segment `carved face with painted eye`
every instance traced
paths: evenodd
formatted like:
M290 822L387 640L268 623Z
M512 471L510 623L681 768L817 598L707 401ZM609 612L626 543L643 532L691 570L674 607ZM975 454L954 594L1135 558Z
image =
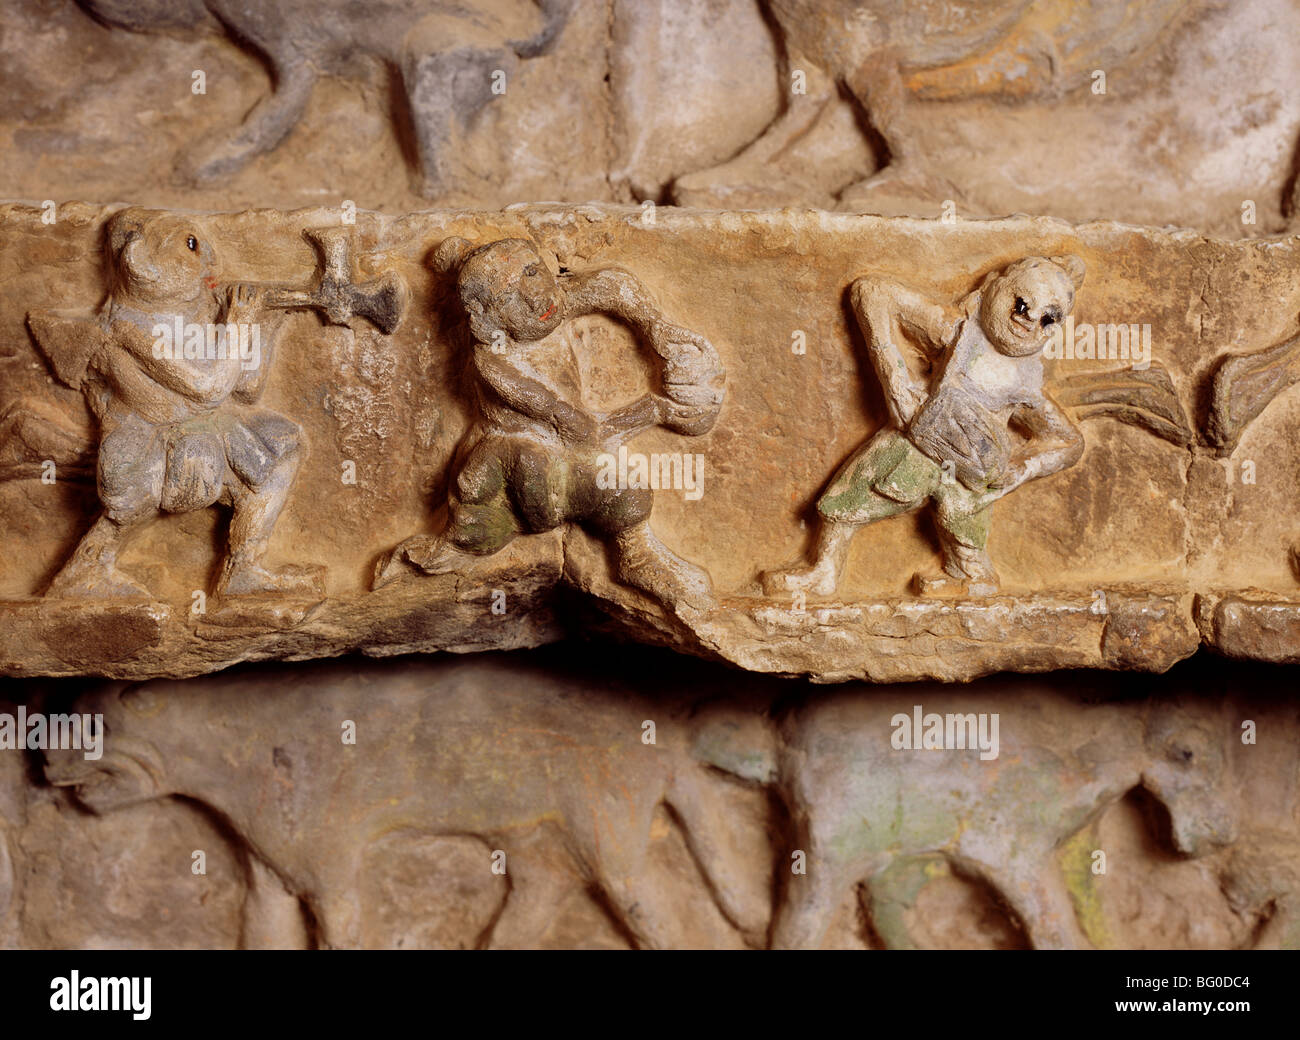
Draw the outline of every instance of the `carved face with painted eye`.
M523 240L510 239L496 242L475 251L466 261L461 271L459 283L474 333L479 340L488 341L496 330L502 331L513 340L527 342L539 340L556 330L565 319L566 303L564 291L531 243Z
M214 288L215 255L205 233L189 221L170 214L131 209L115 215L109 226L109 246L121 286L137 299L152 302L181 302L194 300L204 288Z
M1001 354L1017 357L1034 355L1044 347L1058 326L1073 309L1076 289L1082 281L1082 262L1074 257L1055 259L1031 257L1009 266L985 287L980 307L980 322L986 337Z

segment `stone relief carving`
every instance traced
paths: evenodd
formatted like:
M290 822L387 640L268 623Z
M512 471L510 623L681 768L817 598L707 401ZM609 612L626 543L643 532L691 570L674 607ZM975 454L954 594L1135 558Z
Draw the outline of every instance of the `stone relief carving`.
M1158 798L1170 814L1174 846L1185 855L1200 856L1235 839L1232 810L1225 802L1224 731L1168 705L1156 706L1144 721L1132 708L1078 707L1047 695L1053 716L1070 729L1078 717L1093 739L1072 749L1017 745L1018 736L994 730L991 742L1008 761L988 769L979 762L974 729L966 735L965 754L934 754L944 737L922 749L922 718L938 718L940 728L988 719L966 711L945 711L941 693L928 691L917 699L926 709L901 716L913 729L914 752L880 736L899 732L897 707L833 695L788 715L764 750L719 737L712 746L712 764L774 787L786 799L794 827L790 849L804 851L817 868L791 877L773 923L773 945L786 948L820 947L832 914L857 882L867 879L872 917L889 947L916 945L891 908L903 903L918 858L942 856L960 873L983 880L1013 908L1035 948L1087 946L1055 856L1060 844L1139 784Z
M1172 879L1182 913L1247 945L1294 943L1296 753L1286 744L1297 720L1250 699L1210 704L1165 682L1149 697L1096 702L1086 683L1054 689L1037 680L1004 680L961 690L930 685L812 691L755 677L695 673L622 681L583 667L536 668L505 657L275 667L181 683L161 680L107 687L78 699L74 710L103 713L112 737L98 762L74 752L46 752L45 775L98 815L179 796L213 809L230 823L234 862L251 861L241 934L246 945L385 945L363 912L375 872L391 878L397 859L432 841L442 852L437 885L424 872L422 908L442 885L457 885L471 919L442 917L426 940L432 945L537 946L571 890L592 885L618 931L637 946L926 945L919 893L936 880L955 879L991 895L990 912L1033 947L1115 946L1125 913L1123 892L1162 883L1147 862L1095 830L1138 795L1168 814L1167 834L1155 814L1137 822L1166 861L1201 866ZM1258 752L1240 745L1241 718L1257 719L1279 738ZM665 872L662 854L673 831L697 867ZM1172 919L1160 934L1172 945L1193 944ZM1099 847L1114 853L1104 875L1088 870ZM204 737L219 720L227 739ZM303 934L299 903L314 926Z
M212 208L269 203L291 209L345 191L367 208L413 210L423 197L495 207L523 198L622 201L671 198L689 206L814 204L931 216L948 200L970 216L1027 210L1082 220L1100 217L1158 225L1175 222L1230 236L1280 231L1292 215L1294 118L1288 105L1263 99L1287 94L1299 15L1286 0L1101 3L1078 13L1053 3L916 4L735 0L591 0L567 12L527 0L483 0L421 8L391 0L357 16L340 4L288 5L275 21L232 4L17 0L15 19L35 40L16 57L13 154L0 164L17 197L94 197ZM45 104L67 91L60 69L91 50L97 57L87 75L114 82L112 98L143 117L107 151L85 106ZM209 96L191 96L187 76L197 63L214 77ZM44 143L75 160L47 170L38 160ZM188 173L183 200L166 174L140 172L178 166ZM1243 198L1258 204L1258 222L1247 225L1236 210ZM582 113L556 134L548 116L553 112ZM173 95L147 69L171 66ZM1108 93L1093 94L1098 70L1110 76ZM1202 79L1216 83L1212 98L1194 88ZM67 192L51 191L51 177L71 181ZM196 169L213 172L197 186Z
M1030 219L960 225L819 214L659 214L631 207L536 207L491 214L430 211L397 219L363 214L353 229L334 212L188 215L90 208L73 220L45 226L31 206L6 208L5 263L38 242L54 262L29 265L0 311L14 337L3 364L0 506L36 549L3 558L11 670L132 676L212 670L252 656L534 645L558 637L557 585L568 584L595 608L588 624L757 669L846 678L970 678L1003 667L1167 667L1203 642L1276 658L1292 642L1262 633L1295 587L1290 571L1259 575L1256 530L1282 526L1279 503L1227 485L1201 434L1188 420L1219 344L1276 337L1276 315L1230 305L1230 285L1249 270L1284 300L1294 279L1290 252L1114 226L1083 229ZM262 330L257 350L210 361L154 355L157 325L184 346L188 328ZM618 466L623 454L705 459L708 490L681 496ZM110 292L98 315L72 318L28 306L102 292L93 257L107 234ZM202 517L223 503L234 511L233 544L212 576L207 546L229 537ZM1107 263L1119 235L1151 255L1142 271ZM840 470L821 497L817 530L801 534L809 490ZM84 608L114 640L66 638ZM755 579L758 566L800 552L813 536L811 560ZM329 560L326 572L277 571L264 560ZM845 270L862 272L862 236L880 241L879 259L846 287ZM190 611L192 591L212 586L222 595L209 615ZM725 366L701 328L733 345ZM150 522L168 513L194 517L184 528ZM798 592L836 598L802 611ZM1143 514L1142 537L1125 536L1134 509ZM1154 297L1146 273L1178 288ZM752 537L741 554L728 531Z
M281 143L299 123L321 72L341 72L354 65L360 52L390 64L406 96L421 168L423 195L436 196L444 191L445 150L453 143L453 123L463 128L494 98L493 73L504 78L522 61L548 52L561 34L575 0L507 0L469 5L391 0L359 7L350 3L303 0L267 7L223 0L194 0L160 5L144 0L78 0L89 13L108 25L139 32L228 34L264 59L274 78L273 91L250 112L237 132L216 147L205 150L182 172L200 183L223 179ZM528 38L510 39L510 34L527 23L534 10L542 23Z
M1300 711L1276 673L1242 659L1300 663L1300 551L1294 524L1300 401L1278 401L1300 378L1300 235L1275 239L1297 221L1298 0L280 0L8 0L0 24L0 184L0 254L0 676L0 868L0 947L549 948L1300 948ZM991 672L1069 670L1047 682Z
M923 145L908 117L908 97L948 100L973 97L1016 101L1058 97L1088 85L1097 69L1112 68L1156 39L1187 7L1183 0L1135 0L1091 6L1081 19L1072 9L1034 0L998 0L992 3L914 3L879 0L764 0L764 8L782 40L780 83L793 84L785 111L761 136L727 164L681 178L674 189L684 205L724 197L740 188L751 195L764 178L764 167L809 131L841 88L849 93L882 141L888 165L840 194L843 207L871 210L880 191L936 200L950 198L960 190L927 170Z
M916 592L925 595L993 596L1000 583L987 550L994 502L1027 483L1075 465L1084 452L1083 435L1045 389L1041 352L1074 309L1075 295L1084 282L1085 266L1077 256L1029 257L989 274L977 289L953 306L943 306L906 285L870 277L855 280L850 290L853 311L862 328L873 369L883 389L890 422L842 465L817 503L819 525L811 565L764 574L764 586L769 593L808 591L824 596L836 592L851 542L859 527L931 505L943 552L943 574L915 576ZM1131 391L1132 376L1091 375L1079 396L1092 406L1091 415L1114 414L1185 444L1190 434L1171 386L1156 383L1158 412L1153 418ZM916 378L900 341L905 336L935 359L933 375Z
M532 242L511 238L475 246L455 237L438 246L436 263L454 274L467 325L478 418L457 451L445 530L437 536L416 535L400 544L377 565L375 586L382 587L410 565L427 574L448 573L495 553L519 535L548 532L568 523L580 524L607 541L618 578L670 606L707 611L714 602L709 574L677 556L658 539L648 524L655 494L647 484L618 480L612 460L633 436L656 425L690 437L711 430L722 406L725 371L715 349L705 338L666 319L636 276L618 267L554 276ZM585 407L572 332L575 318L602 313L627 324L661 361L662 387L604 415Z
M369 847L395 832L479 838L484 875L496 850L509 883L509 897L491 918L485 939L495 946L530 946L539 941L564 887L564 878L546 858L545 843L553 829L586 878L599 889L620 926L642 947L665 948L680 942L678 909L658 885L646 857L655 809L663 802L685 821L691 850L713 875L732 921L755 936L764 927L751 906L731 906L724 856L727 827L705 768L687 759L678 718L632 693L621 703L594 697L585 720L572 714L568 697L589 684L565 684L538 672L527 686L504 664L493 669L495 692L485 699L481 667L473 662L449 670L443 662L427 661L403 667L404 680L377 682L388 671L370 663L356 672L307 667L284 676L283 696L250 697L252 687L215 679L231 697L199 700L192 689L162 683L107 689L86 703L84 710L102 714L114 738L99 762L51 751L46 775L57 786L75 786L83 803L98 814L175 794L194 799L228 817L257 865L245 910L244 935L278 946L286 940L255 918L288 896L309 908L321 946L358 947L363 928L359 904L363 863ZM619 738L618 727L631 713L658 718L657 746L643 744L640 718ZM612 812L596 809L609 790L627 791L630 801ZM355 721L360 743L350 748L340 743L342 719ZM232 735L217 743L204 736L217 723ZM490 730L497 750L484 758L480 739ZM178 755L177 733L192 733L193 741Z
M118 557L133 531L164 513L184 513L218 504L230 507L229 544L214 591L223 596L258 594L321 595L323 568L292 565L272 570L263 561L271 534L292 486L304 448L302 430L292 419L257 405L273 363L282 323L274 309L315 307L340 324L359 314L391 332L400 318L405 292L392 275L373 285L351 285L348 244L338 230L308 235L320 248L326 267L319 283L312 291L272 290L243 283L218 289L216 253L202 224L170 214L129 209L116 214L106 226L110 293L97 315L89 318L34 311L27 317L32 333L60 382L82 391L100 427L95 479L103 510L45 592L54 597L149 597L149 591L117 568Z

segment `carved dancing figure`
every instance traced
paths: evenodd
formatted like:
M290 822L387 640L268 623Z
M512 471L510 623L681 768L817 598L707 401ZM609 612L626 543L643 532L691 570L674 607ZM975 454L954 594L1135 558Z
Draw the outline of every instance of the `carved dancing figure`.
M555 277L530 241L509 238L476 247L453 237L438 248L435 262L445 270L454 270L472 344L471 365L477 392L477 420L458 449L449 493L447 524L438 536L415 536L401 543L377 566L375 587L388 583L409 564L428 574L448 573L500 550L519 535L545 532L575 522L608 542L618 579L668 604L709 610L713 601L709 575L664 547L648 525L654 491L644 487L603 487L599 456L611 454L639 432L658 425L691 437L706 433L714 424L722 403L725 373L714 347L702 336L666 320L640 281L624 269L612 268ZM583 405L581 380L571 338L574 318L605 313L628 325L662 360L663 393L648 393L608 414L594 414Z
M939 304L908 286L876 278L859 278L851 287L852 305L867 341L869 355L884 392L891 422L846 460L817 503L820 523L812 564L764 575L767 593L803 591L830 596L838 586L853 536L863 525L932 505L943 550L943 575L916 577L918 593L990 595L998 589L998 577L987 551L993 503L1018 487L1073 465L1083 455L1084 439L1067 415L1044 391L1042 353L1054 329L1071 312L1086 269L1079 257L1027 257L988 277L956 306ZM899 341L904 333L937 360L929 386L912 376ZM1016 448L1009 433L1014 425L1028 437Z

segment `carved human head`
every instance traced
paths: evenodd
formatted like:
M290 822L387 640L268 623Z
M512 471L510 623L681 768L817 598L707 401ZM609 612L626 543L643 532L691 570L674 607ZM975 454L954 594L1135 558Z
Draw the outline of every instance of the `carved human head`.
M443 270L456 270L459 295L468 315L473 334L480 342L490 342L496 332L503 332L513 340L527 342L539 340L553 332L564 320L566 307L564 291L532 243L522 239L505 239L474 247L462 239L454 238L442 242L435 255L435 263Z
M988 340L1002 354L1018 357L1030 356L1042 350L1053 334L1055 327L1072 311L1076 293L1083 283L1086 269L1082 260L1075 255L1051 257L1029 257L1013 263L986 281L980 305L980 324Z
M115 277L114 293L150 303L188 302L195 299L206 286L210 288L216 257L205 232L192 221L174 214L131 208L115 214L108 224L109 263Z

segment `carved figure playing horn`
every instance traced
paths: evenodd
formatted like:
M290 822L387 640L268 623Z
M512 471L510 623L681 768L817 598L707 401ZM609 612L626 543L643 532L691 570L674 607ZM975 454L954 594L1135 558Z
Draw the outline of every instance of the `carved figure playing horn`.
M27 324L60 381L83 392L100 428L95 478L103 510L47 589L50 596L147 597L150 593L120 569L119 560L131 534L162 513L183 513L219 504L231 507L228 548L215 589L218 595L322 593L320 567L268 567L263 559L303 454L303 431L293 420L255 404L265 385L283 323L265 318L268 308L312 306L338 317L363 312L382 327L396 327L405 291L389 280L368 289L349 284L347 247L328 235L317 237L327 264L319 286L307 294L243 284L217 289L217 258L208 236L198 221L166 213L129 209L114 215L107 227L108 267L112 282L106 302L94 317L69 317L49 312L31 312Z

